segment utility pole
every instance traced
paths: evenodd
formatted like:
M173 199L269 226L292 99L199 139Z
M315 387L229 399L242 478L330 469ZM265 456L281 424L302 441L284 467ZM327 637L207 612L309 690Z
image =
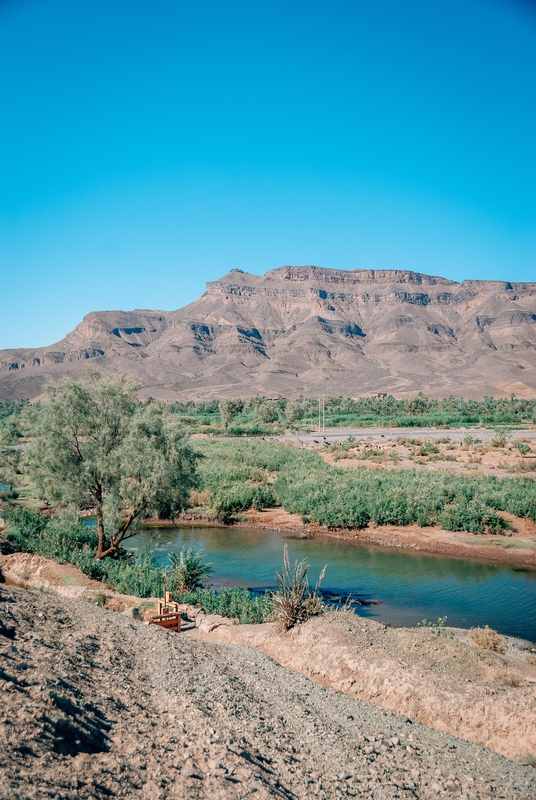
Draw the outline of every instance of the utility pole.
M319 432L325 433L325 395L320 395L319 398L318 422L318 426Z

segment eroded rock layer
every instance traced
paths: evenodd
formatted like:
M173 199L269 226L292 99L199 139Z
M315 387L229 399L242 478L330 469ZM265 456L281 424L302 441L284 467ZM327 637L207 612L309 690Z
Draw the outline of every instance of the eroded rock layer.
M455 395L472 397L536 394L536 283L467 280L461 283L408 271L384 270L335 270L311 266L285 267L258 276L234 270L219 280L207 284L206 291L198 300L176 311L92 312L62 341L47 348L0 350L0 398L9 399L40 396L44 384L63 375L82 377L88 364L136 375L143 386L141 396L173 400L280 394L290 397L323 393L354 396L385 391L401 396L423 391L431 396Z

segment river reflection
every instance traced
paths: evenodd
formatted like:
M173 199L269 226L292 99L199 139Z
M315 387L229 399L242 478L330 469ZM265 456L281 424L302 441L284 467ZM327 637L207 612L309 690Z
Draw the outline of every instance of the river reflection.
M210 584L217 586L245 586L256 589L274 586L276 571L282 568L283 546L287 541L291 560L306 558L311 565L310 579L314 584L323 565L328 564L323 588L335 593L350 593L361 600L379 600L381 604L357 606L357 613L387 623L398 625L413 625L425 618L436 621L438 617L447 615L447 624L468 627L487 624L503 633L536 641L536 571L486 564L481 562L410 553L326 537L304 539L288 533L244 528L165 527L144 529L128 543L132 550L151 548L162 565L168 563L167 554L186 546L206 550L214 570Z

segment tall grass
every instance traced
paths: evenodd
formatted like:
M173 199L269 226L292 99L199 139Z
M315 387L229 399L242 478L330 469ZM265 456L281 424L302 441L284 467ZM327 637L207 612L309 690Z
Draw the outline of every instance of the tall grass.
M300 450L291 445L274 442L221 440L201 443L201 449L205 456L201 464L202 479L214 503L224 494L240 493L244 487L265 484L276 502L290 512L332 528L347 527L362 528L371 522L378 525L440 525L449 530L498 533L509 527L497 512L504 511L520 517L536 520L536 482L530 477L501 478L479 474L464 476L446 470L431 472L413 469L371 471L363 469L341 469L326 463L317 452Z
M279 628L283 631L288 631L296 625L323 611L324 605L320 592L320 586L325 574L326 566L322 570L316 585L311 592L309 585L308 576L310 566L305 559L299 562L297 560L291 568L287 545L284 545L284 559L283 570L277 576L278 590L273 596L273 613Z

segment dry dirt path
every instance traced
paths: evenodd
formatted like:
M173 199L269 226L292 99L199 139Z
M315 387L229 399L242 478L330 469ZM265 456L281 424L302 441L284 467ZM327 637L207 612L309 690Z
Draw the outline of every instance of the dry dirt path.
M529 800L536 796L536 772L480 747L434 731L367 702L340 695L282 667L263 654L244 646L201 641L155 628L86 603L12 587L0 588L0 753L0 798L148 798L326 798L360 797L381 800L408 797L501 798Z
M448 436L452 441L461 443L468 434L484 443L489 443L495 435L495 430L487 428L426 428L422 427L404 428L386 428L378 427L360 428L327 428L323 431L315 430L308 434L284 434L277 436L253 437L247 438L263 438L281 441L299 441L310 444L317 440L325 439L332 443L346 440L349 436L353 436L357 439L362 440L370 437L380 441L393 441L400 437L436 439ZM536 428L516 429L511 433L515 437L522 437L530 442L536 442Z

